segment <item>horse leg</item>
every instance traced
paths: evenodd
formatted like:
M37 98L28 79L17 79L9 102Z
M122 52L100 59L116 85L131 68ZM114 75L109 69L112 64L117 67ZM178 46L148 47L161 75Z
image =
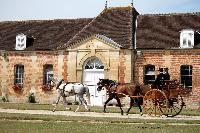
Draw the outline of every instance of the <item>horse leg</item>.
M79 109L80 103L75 111L76 113Z
M78 99L78 103L79 102L76 110L74 111L77 112L79 110L80 106L81 103L82 105L82 101L80 96L78 95L77 94Z
M63 96L63 103L64 105L66 110L71 110L71 108L68 108L67 105L66 97Z
M90 107L89 109L86 101L83 97L83 102L86 110L89 111L90 111Z
M90 111L90 107L89 109L86 101L84 98L84 102L83 102L86 110L89 111Z
M116 94L115 99L116 99L119 106L121 110L121 115L123 115L123 110L122 109L120 100Z
M134 99L132 98L130 98L130 106L128 110L126 115L130 114L129 113L129 112L134 104Z
M83 94L81 97L80 95L80 100L81 102L84 106L87 111L91 110L88 108L86 100L83 98Z
M104 111L103 109L104 114L106 112L105 109L106 111L106 106L108 102L112 100L114 97L114 95L112 94L110 94L108 99L105 103L104 106Z
M141 117L143 115L142 110L142 106L141 108L142 100L144 99L141 98L137 98L139 99L136 99L137 106L139 107Z
M60 94L57 98L57 100L53 110L51 111L55 112L57 106L60 99Z

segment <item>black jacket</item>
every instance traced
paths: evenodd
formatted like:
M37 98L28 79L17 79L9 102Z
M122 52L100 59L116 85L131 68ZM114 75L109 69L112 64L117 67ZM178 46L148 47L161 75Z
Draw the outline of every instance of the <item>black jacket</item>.
M159 73L161 74L158 74L156 80L155 79L154 85L157 85L155 86L160 85L161 85L163 81L164 79L165 81L165 75L163 73Z

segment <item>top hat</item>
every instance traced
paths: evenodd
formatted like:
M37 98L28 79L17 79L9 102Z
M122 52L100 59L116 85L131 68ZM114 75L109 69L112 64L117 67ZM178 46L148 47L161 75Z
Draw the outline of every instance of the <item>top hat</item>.
M167 66L166 68L165 66L164 70L168 70Z

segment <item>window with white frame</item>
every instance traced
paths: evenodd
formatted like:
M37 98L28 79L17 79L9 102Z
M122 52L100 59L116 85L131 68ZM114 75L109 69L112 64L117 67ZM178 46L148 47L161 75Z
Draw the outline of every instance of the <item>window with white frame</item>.
M22 65L15 65L15 73L14 77L15 75L14 80L14 84L21 85L23 85L24 71L24 66Z
M180 68L181 79L181 83L184 87L185 88L192 88L192 66L190 65L182 65Z
M153 65L148 64L150 65L145 65L144 68L144 84L153 84L155 80L155 66Z
M194 46L194 30L188 29L186 30L182 30L180 34L180 48L193 48Z
M16 44L15 49L18 50L24 50L26 47L27 40L27 36L22 33L23 34L18 34L16 37Z
M44 65L44 73L43 77L44 75L43 84L45 85L49 84L51 79L53 76L53 65L52 65L46 64L48 65Z

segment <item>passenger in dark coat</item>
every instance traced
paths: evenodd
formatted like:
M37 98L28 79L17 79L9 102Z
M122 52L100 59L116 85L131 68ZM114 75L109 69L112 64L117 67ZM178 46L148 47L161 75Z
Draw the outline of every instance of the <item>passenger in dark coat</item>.
M168 72L168 68L164 68L164 73L163 71L164 75L164 80L170 80L170 76Z

